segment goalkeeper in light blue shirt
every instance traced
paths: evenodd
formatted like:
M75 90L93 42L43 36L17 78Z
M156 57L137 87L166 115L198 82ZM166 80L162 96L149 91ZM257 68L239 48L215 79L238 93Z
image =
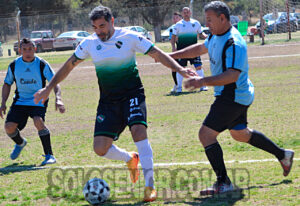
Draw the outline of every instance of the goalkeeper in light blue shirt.
M36 56L35 55L35 43L26 38L21 41L20 46L22 56L18 57L9 65L2 89L2 100L0 110L0 115L2 119L6 113L6 102L9 96L12 84L16 82L16 88L13 102L7 115L5 123L5 129L8 136L16 143L13 151L10 156L12 160L17 159L22 150L27 145L27 140L21 136L20 131L26 126L29 116L33 119L34 124L38 131L39 136L41 140L45 155L45 159L41 165L52 164L57 161L53 155L50 138L50 133L44 123L48 100L44 104L40 102L37 104L34 103L34 93L40 89L46 87L46 80L49 82L54 75L54 73L49 64L44 60ZM61 94L60 87L59 85L54 88L56 99L55 104L57 109L62 113L64 113L65 109L64 105L61 99Z

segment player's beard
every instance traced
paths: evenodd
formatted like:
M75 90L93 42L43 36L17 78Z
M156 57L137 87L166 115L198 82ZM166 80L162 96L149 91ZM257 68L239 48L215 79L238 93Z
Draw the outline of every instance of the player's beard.
M107 41L111 36L111 32L109 30L107 34L103 33L101 33L97 36L104 42Z

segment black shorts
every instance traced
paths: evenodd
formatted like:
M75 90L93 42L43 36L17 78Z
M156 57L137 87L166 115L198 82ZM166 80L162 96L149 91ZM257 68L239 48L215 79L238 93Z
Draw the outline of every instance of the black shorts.
M111 137L116 141L127 125L130 127L135 124L144 124L147 128L147 119L145 98L145 94L137 94L129 97L119 102L104 103L100 101L98 106L96 119L95 124L94 137L99 135Z
M195 67L202 66L202 63L201 58L199 55L198 57L189 59L177 59L177 61L181 66L186 67L188 62L189 61L191 65L194 65Z
M209 113L206 117L203 123L206 126L218 132L221 132L227 129L231 130L232 129L238 128L238 125L242 125L247 126L247 111L249 107L249 106L242 105L234 102L230 102L217 97L213 104L211 105Z
M18 129L20 130L24 129L27 123L28 117L30 117L32 118L36 116L41 117L45 122L45 116L47 109L47 107L33 106L16 105L12 105L7 115L5 123L6 122L13 122L18 124Z

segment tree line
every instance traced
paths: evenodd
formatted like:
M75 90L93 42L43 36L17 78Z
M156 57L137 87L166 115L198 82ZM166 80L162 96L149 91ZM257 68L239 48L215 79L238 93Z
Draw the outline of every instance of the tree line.
M19 0L0 0L0 41L6 41L8 35L15 33L15 26L13 18L15 17L19 9L22 21L21 26L21 30L24 31L29 28L42 29L54 29L60 32L65 30L72 29L72 26L81 27L84 29L89 23L87 15L92 8L100 4L111 8L115 18L122 17L127 17L128 21L128 24L132 25L137 22L141 22L149 28L146 29L153 29L155 34L156 41L160 41L161 28L165 28L165 20L168 19L170 24L171 14L175 11L180 11L183 6L189 6L190 0L103 0ZM230 8L233 14L243 14L250 18L259 14L259 0L224 0ZM194 0L193 6L194 12L194 18L198 19L202 23L205 19L199 19L203 14L204 5L211 1L207 0ZM273 4L284 5L285 0L272 0ZM289 0L293 3L300 4L300 0ZM35 17L33 18L25 18L27 17Z

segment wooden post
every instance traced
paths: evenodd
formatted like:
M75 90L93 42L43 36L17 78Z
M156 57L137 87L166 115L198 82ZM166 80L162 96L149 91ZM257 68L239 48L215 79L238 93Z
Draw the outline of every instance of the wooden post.
M288 32L289 40L291 40L291 29L290 18L289 14L290 16L289 9L289 0L286 0L286 7L287 17L288 23L287 21Z
M18 52L20 56L20 51L19 53L20 49L20 19L19 18L21 10L20 12L19 8L16 16L16 23L17 31L18 45Z
M263 3L262 1L264 0L260 0L260 29L262 41L261 45L264 45L265 44L264 40L264 36L265 24L263 17Z

